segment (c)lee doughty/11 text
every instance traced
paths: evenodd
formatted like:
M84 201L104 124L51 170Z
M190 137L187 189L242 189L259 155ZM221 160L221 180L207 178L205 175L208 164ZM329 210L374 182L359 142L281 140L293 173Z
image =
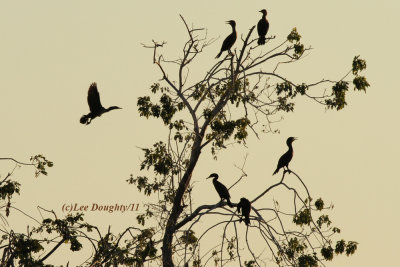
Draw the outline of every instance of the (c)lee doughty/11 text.
M109 205L96 203L86 204L70 203L72 204L63 204L62 209L63 212L88 212L86 211L95 212L109 212L107 213L120 212L122 213L127 212L138 211L139 207L139 203L123 204L115 204Z

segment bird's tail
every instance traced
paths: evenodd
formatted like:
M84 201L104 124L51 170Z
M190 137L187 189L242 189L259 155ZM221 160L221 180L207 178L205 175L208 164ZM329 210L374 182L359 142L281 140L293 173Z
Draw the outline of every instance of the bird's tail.
M250 223L250 221L249 216L245 216L245 220L244 220L246 225L249 225Z
M264 45L266 41L266 38L264 37L259 37L258 41L258 45Z
M278 174L279 169L278 167L274 172L273 174L274 176L277 172Z
M227 200L228 205L232 208L234 207L229 198Z
M219 51L221 52L215 57L218 58L221 56L221 55L223 51Z

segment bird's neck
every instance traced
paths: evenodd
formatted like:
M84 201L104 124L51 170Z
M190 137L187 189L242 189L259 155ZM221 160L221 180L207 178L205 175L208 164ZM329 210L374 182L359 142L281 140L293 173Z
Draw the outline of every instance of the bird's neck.
M233 34L235 31L235 26L233 25L231 25L232 29Z
M214 178L213 181L214 186L215 186L221 182L218 182L218 178Z
M108 111L116 109L119 109L119 107L113 106L110 107L105 110Z
M289 151L293 151L292 143L290 143L289 145L288 143Z
M98 115L96 114L91 112L86 115L88 119L89 118L92 119L96 117Z

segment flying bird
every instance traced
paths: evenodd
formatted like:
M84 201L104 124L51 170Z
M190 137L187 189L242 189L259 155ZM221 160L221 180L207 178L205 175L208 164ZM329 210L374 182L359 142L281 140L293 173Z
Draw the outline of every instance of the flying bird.
M87 98L90 111L88 114L84 115L80 118L80 123L89 125L94 118L99 117L103 114L112 110L116 109L120 109L122 108L116 106L112 106L106 109L101 105L99 91L98 93L97 85L96 83L92 83L89 88L88 92L88 96Z
M215 188L221 199L221 201L225 199L230 207L231 207L232 209L233 205L230 200L230 195L228 190L223 184L218 181L218 174L214 173L213 173L206 179L213 178L213 183Z
M263 14L257 25L257 29L259 37L258 41L258 45L264 45L266 40L266 36L268 32L269 28L269 23L267 19L266 20L267 13L266 9L265 9L258 11L261 12Z
M281 156L278 162L277 168L273 174L274 175L282 168L286 167L288 172L289 171L290 171L288 166L293 156L293 149L292 145L293 141L297 140L297 138L293 137L289 137L286 142L286 143L289 148L287 152Z
M221 49L219 53L216 57L217 58L219 58L221 55L223 51L228 51L230 54L230 50L237 38L237 34L235 29L236 25L236 23L234 20L230 20L226 22L226 23L231 25L232 29L232 33L226 37L224 41L223 42Z
M241 211L243 218L244 216L244 220L247 226L248 224L249 226L250 222L249 216L251 209L251 204L249 200L245 198L241 198L240 201L237 206L237 212L240 213ZM240 218L240 223L242 220L242 218Z

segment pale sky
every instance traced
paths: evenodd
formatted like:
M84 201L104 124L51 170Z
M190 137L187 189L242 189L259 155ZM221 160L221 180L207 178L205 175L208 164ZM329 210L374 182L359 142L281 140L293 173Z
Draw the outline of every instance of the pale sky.
M1 124L0 157L11 157L27 162L30 156L41 153L54 162L55 166L49 170L49 175L34 179L33 170L28 167L17 170L14 177L22 184L21 196L13 198L15 206L40 219L36 206L52 209L62 216L61 206L66 203L90 203L119 204L142 203L147 200L125 181L131 173L139 174L139 164L143 154L138 147L148 147L159 140L165 140L165 131L160 122L138 117L136 102L139 96L149 95L149 86L161 78L159 71L152 63L152 51L142 48L141 43L150 44L151 40L168 41L163 52L173 58L179 53L187 36L178 14L183 15L190 24L207 28L209 38L221 37L202 54L201 65L191 71L193 81L215 62L222 40L231 31L224 21L232 19L236 20L238 34L244 33L260 19L259 9L267 8L270 25L269 35L276 35L279 40L284 39L293 27L297 27L304 43L314 48L305 59L284 69L292 81L315 81L323 78L340 79L350 68L353 57L359 55L368 62L365 74L371 86L366 93L350 90L347 97L348 107L338 112L329 110L307 99L299 99L294 113L283 114L284 118L277 126L281 134L263 134L260 141L251 134L246 148L237 146L219 154L219 161L213 161L209 155L203 155L194 174L196 205L216 203L219 197L202 199L203 193L210 189L212 181L203 179L213 172L217 172L226 184L232 183L240 174L232 165L241 163L248 153L246 168L250 180L241 188L251 199L276 178L271 176L280 155L286 151L285 139L290 135L300 138L294 144L295 154L290 167L302 176L313 195L335 205L331 218L342 231L343 239L360 242L356 254L350 257L340 256L326 266L395 266L399 249L398 212L400 182L397 170L400 133L398 103L400 91L397 87L400 37L398 33L400 2L394 0L380 1L251 1L165 1L95 1L0 1L0 120ZM117 105L123 108L96 119L87 127L79 123L80 116L88 113L87 90L91 82L97 82L103 106ZM115 232L136 223L136 213L117 214L86 212L86 221L105 229L111 224ZM59 251L51 257L51 263L64 264L68 258L73 266L84 261L86 254L63 254ZM9 219L16 230L24 231L26 224L21 224L21 216L13 212ZM15 165L0 161L0 175L5 175ZM231 195L239 195L238 190L232 190Z

